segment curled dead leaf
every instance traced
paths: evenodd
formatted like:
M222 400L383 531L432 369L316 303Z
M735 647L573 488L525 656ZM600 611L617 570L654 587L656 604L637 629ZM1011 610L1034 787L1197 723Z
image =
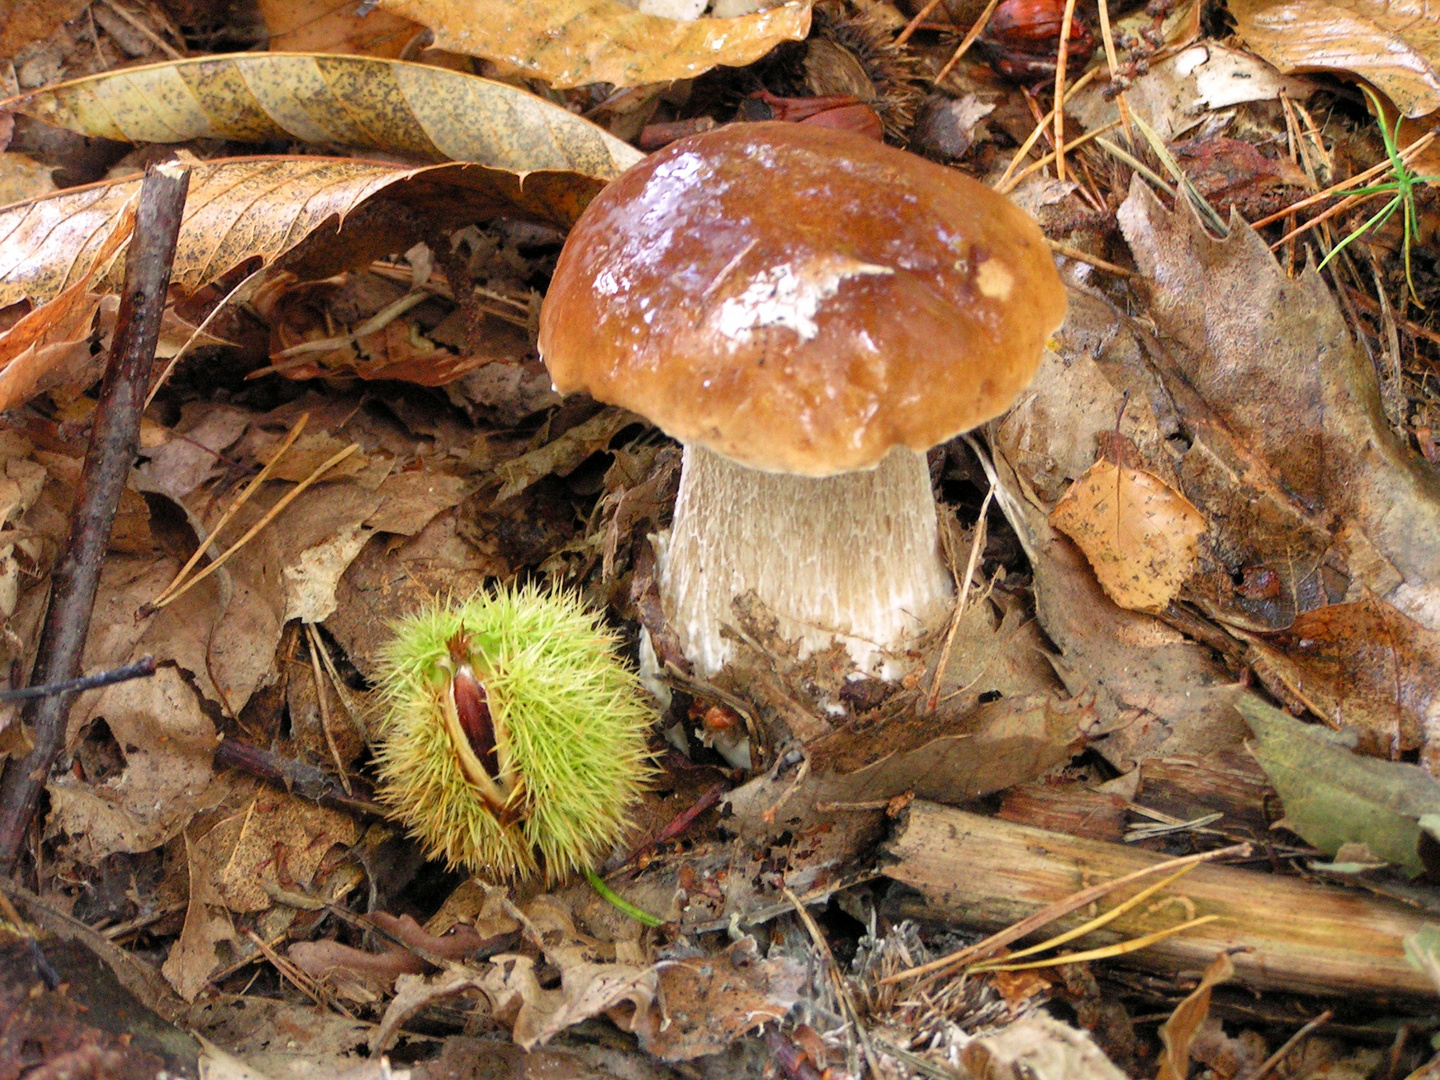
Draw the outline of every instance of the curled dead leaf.
M691 78L720 65L740 67L758 60L782 41L804 39L810 27L810 0L792 0L765 11L729 18L704 18L689 22L643 14L616 0L380 0L379 8L433 29L436 47L500 61L560 88L596 83L629 86Z
M430 161L464 161L512 171L566 170L610 180L644 156L594 124L558 106L511 86L444 68L372 57L269 52L206 56L105 72L52 86L2 102L3 107L85 135L141 143L175 143L204 137L253 142L282 138L368 149Z
M1331 71L1356 75L1380 89L1407 117L1414 118L1440 110L1440 9L1430 0L1232 0L1228 8L1236 20L1238 36L1255 52L1284 72Z
M315 258L325 263L352 263L409 246L414 237L401 236L424 227L439 228L507 215L569 227L603 182L573 171L519 173L466 164L407 167L372 161L310 157L252 157L195 164L174 264L173 286L190 295L253 258L272 263L317 233ZM72 189L0 210L0 308L24 299L47 301L79 281L99 259L122 212L140 186L139 176ZM380 194L399 203L376 209L368 204ZM105 289L118 287L114 271L103 277Z

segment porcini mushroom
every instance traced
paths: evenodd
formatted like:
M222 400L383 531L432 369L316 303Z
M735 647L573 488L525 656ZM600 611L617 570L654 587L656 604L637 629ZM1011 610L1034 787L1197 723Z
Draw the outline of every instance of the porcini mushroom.
M559 392L578 391L640 413L685 445L680 488L661 573L661 597L687 656L705 676L723 667L732 650L720 627L733 622L732 599L752 589L806 652L843 641L860 671L890 676L906 639L945 610L954 586L939 553L937 517L925 451L1003 412L1032 378L1048 336L1064 317L1066 297L1043 236L1029 216L1000 195L951 169L849 133L778 123L735 124L679 141L645 159L604 189L583 213L567 239L540 314L539 349Z

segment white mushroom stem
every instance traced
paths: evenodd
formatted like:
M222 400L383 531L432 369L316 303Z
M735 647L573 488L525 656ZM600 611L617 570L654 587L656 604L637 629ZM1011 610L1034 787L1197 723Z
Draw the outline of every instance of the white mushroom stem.
M937 515L925 456L901 447L891 451L875 469L819 479L752 470L701 447L686 445L672 530L662 553L660 589L667 616L687 656L703 678L717 672L733 654L734 645L720 634L722 625L735 625L731 600L752 589L778 619L781 636L800 642L802 656L842 641L860 671L890 679L902 672L904 644L946 612L954 585L939 553Z

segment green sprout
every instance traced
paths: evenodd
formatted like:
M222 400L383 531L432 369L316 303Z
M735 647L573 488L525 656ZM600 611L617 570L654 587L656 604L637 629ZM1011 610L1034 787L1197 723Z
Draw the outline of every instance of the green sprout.
M1362 87L1376 114L1393 178L1384 182L1356 189L1349 193L1350 198L1361 198L1389 193L1393 195L1382 208L1335 246L1318 266L1322 269L1353 241L1368 231L1382 226L1399 211L1402 215L1403 229L1403 252L1406 278L1411 298L1422 307L1414 285L1411 267L1412 238L1418 230L1418 219L1415 204L1414 190L1417 186L1440 181L1440 176L1421 176L1411 169L1398 147L1402 117L1397 115L1393 131L1386 126L1384 109L1378 96L1368 87Z

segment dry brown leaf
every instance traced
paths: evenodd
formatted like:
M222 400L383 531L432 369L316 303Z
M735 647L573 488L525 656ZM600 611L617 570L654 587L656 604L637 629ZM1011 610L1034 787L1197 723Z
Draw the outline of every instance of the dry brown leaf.
M247 930L270 942L284 934L297 915L294 907L272 903L266 884L336 902L359 882L359 869L348 863L326 872L327 858L333 846L354 844L360 829L350 817L232 775L219 783L230 785L228 814L216 822L213 815L185 832L189 882L189 900L184 927L161 972L182 997L192 1001L218 972L258 952Z
M844 730L810 744L817 776L800 793L806 803L867 803L910 791L920 797L948 803L962 803L1031 779L1075 755L1097 720L1089 703L1037 695L988 702L962 717L943 709L908 724L896 719L871 731Z
M1356 75L1380 89L1407 117L1414 118L1440 110L1440 6L1430 0L1230 0L1229 9L1237 23L1237 33L1248 47L1284 72L1325 70Z
M438 326L426 332L406 313L430 294L414 285L409 293L398 283L368 274L342 274L319 281L298 282L290 272L273 273L250 303L270 329L272 365L249 372L250 380L272 373L299 380L355 376L365 380L390 379L432 386L446 385L502 356L533 352L532 340L524 327L493 316L473 325L470 320L477 313L460 306Z
M1210 549L1226 564L1212 574L1209 595L1192 587L1190 594L1215 617L1253 630L1283 630L1298 612L1332 602L1318 569L1329 548L1344 572L1346 599L1358 599L1366 589L1432 630L1440 630L1440 479L1430 465L1401 442L1385 420L1373 366L1355 344L1345 318L1322 277L1311 267L1292 279L1277 262L1262 238L1237 218L1226 240L1212 239L1189 211L1168 213L1144 184L1137 182L1116 215L1138 265L1152 285L1148 312L1166 343L1151 360L1192 444L1179 463L1180 487L1211 523ZM1241 573L1273 582L1275 595L1256 590L1253 603L1230 579Z
M1357 729L1366 735L1364 749L1385 756L1426 746L1426 762L1440 762L1440 634L1428 630L1382 601L1366 600L1355 603L1325 606L1298 616L1288 631L1272 639L1250 638L1270 675L1334 727Z
M685 22L640 13L616 0L380 0L380 8L432 28L439 48L500 61L561 88L597 83L629 86L692 78L719 65L741 67L760 59L782 41L804 39L811 25L809 0L791 0L769 10L739 17Z
M443 68L380 58L272 52L208 56L110 71L52 86L2 102L0 106L87 135L134 142L169 143L207 137L254 143L279 138L368 149L430 161L470 162L513 172L559 169L610 180L644 155L588 121L556 105L508 85Z
M385 912L374 912L370 917L373 923L403 945L442 960L461 961L483 948L491 948L518 938L518 923L506 916L487 925L488 935L483 935L472 924L455 924L442 934L433 933L420 925L408 914L397 917Z
M345 553L335 539L351 533L380 508L381 497L363 476L310 487L244 546L223 568L167 607L137 619L137 611L154 599L180 568L174 558L117 561L112 555L101 583L86 654L86 669L120 666L146 654L177 662L207 699L231 714L239 712L273 667L289 598L286 568L304 568L308 551L317 576L328 581L334 575L321 573L323 554ZM220 551L243 535L291 485L268 482L217 537ZM201 486L182 502L198 535L205 535L234 497L234 491L212 492ZM80 725L96 715L83 698L72 722ZM229 453L245 461L245 438ZM323 588L316 590L317 604L324 600ZM389 465L379 464L381 477Z
M204 839L194 840L187 833L185 842L189 879L187 915L179 938L172 947L160 972L185 1001L193 1001L208 982L210 975L220 964L220 944L234 945L238 934L213 883L214 863Z
M1221 952L1206 967L1199 984L1176 1008L1160 1029L1160 1036L1164 1047L1156 1080L1184 1080L1189 1075L1192 1055L1191 1046L1200 1027L1208 1018L1213 987L1234 978L1234 968L1228 953Z
M422 974L429 966L406 948L392 947L380 953L371 953L327 939L292 943L287 951L289 957L303 971L318 981L323 980L330 984L338 995L348 1000L366 1004L377 1002L390 992L397 976Z
M567 475L593 454L607 448L611 439L627 426L648 423L641 418L622 409L606 408L595 416L571 428L542 447L502 464L495 472L502 484L494 502L500 503L520 493L547 475Z
M274 466L269 479L298 483L315 473L326 461L349 446L349 440L341 439L323 430L308 430L299 436ZM326 482L358 476L370 467L370 460L365 454L356 452L325 473ZM247 439L243 449L251 449L272 433L267 432L254 439ZM269 461L270 453L263 453L265 460ZM273 444L278 444L280 438L275 438Z
M317 52L397 58L414 36L424 29L410 21L384 12L361 10L345 0L259 0L258 8L268 30L268 49L272 52Z
M65 23L79 16L88 5L84 0L0 0L0 56L12 57L25 46L45 39Z
M48 784L51 806L47 830L67 836L70 853L95 866L115 852L144 852L158 847L179 833L198 810L215 805L224 793L213 786L212 756L217 741L214 726L181 671L166 665L152 677L119 684L83 696L75 713L83 717L102 716L123 756L124 767L117 777L95 783L67 771Z
M658 966L660 996L648 1010L635 1010L630 1016L627 1005L608 1012L616 1024L636 1033L644 1050L664 1061L688 1061L705 1055L721 1053L740 1037L764 1024L781 1021L799 999L809 974L796 958L775 952L761 960L754 939L747 936L733 943L717 956L699 955Z
M998 1031L969 1041L961 1053L961 1061L968 1074L977 1080L1122 1080L1124 1074L1106 1057L1089 1034L1039 1012L1012 1023Z
M354 376L366 381L395 380L426 386L443 386L490 362L491 356L474 353L459 354L436 344L405 319L397 318L375 332L355 337L326 337L335 347L300 356L272 353L273 367L251 372L251 379L275 370L289 379L304 380L320 378L337 379Z
M460 504L470 486L464 479L428 469L416 469L389 475L377 490L382 500L379 509L363 522L368 529L405 536L416 536L438 513Z
M333 845L349 846L359 838L359 826L351 817L284 792L267 788L259 790L241 810L211 827L202 840L212 861L213 882L217 896L231 912L242 913L264 911L273 902L264 885L305 892Z
M1116 318L1112 308L1082 292L1072 292L1066 322L1057 333L1055 353L1047 349L1031 386L999 423L997 436L1016 471L1048 511L1101 455L1103 443L1117 433L1138 449L1147 467L1173 486L1175 477L1163 467L1169 456L1166 438L1151 410L1141 406L1140 387L1115 386L1094 345L1114 337Z
M377 1061L367 1060L360 1051L373 1025L331 1010L318 1010L312 1001L297 994L293 1000L246 995L242 1009L231 995L218 994L201 998L185 1014L187 1028L243 1058L244 1066L235 1065L234 1059L224 1062L228 1069L202 1064L206 1080L261 1080L278 1077L346 1078L350 1080L388 1080ZM411 1080L420 1080L412 1070Z
M283 622L297 619L306 623L320 623L331 616L338 606L336 591L339 580L372 534L357 522L343 527L337 534L299 553L296 561L283 569L286 601Z
M88 371L93 365L88 346L94 317L100 305L100 298L89 290L94 275L105 272L123 245L129 240L134 224L134 203L126 203L87 272L53 299L30 312L0 336L0 411L13 410L36 395L68 381L78 363ZM76 390L83 390L89 378Z
M35 197L45 196L57 189L52 177L53 167L46 165L24 154L12 151L0 153L0 206ZM0 132L0 143L4 143L3 132Z
M568 228L602 182L573 172L539 172L522 176L477 165L453 164L410 168L375 162L309 157L256 157L195 164L175 260L174 285L189 294L254 258L269 263L288 253L318 229L323 233L316 257L323 262L357 263L408 246L414 240L401 235L422 228L442 228L502 214L541 220ZM76 188L0 210L0 308L27 298L41 303L59 294L89 271L141 182L139 177ZM381 193L403 204L379 208L368 202ZM332 222L355 224L336 238ZM116 285L113 270L106 283Z
M143 451L148 460L135 470L137 490L161 493L178 503L223 468L220 454L243 435L250 422L250 414L233 406L198 403L182 409L182 418L173 431L163 431L164 442Z
M1072 538L1085 554L1107 594L1123 608L1160 613L1176 597L1196 566L1201 539L1206 533L1206 519L1183 495L1149 471L1102 458L1074 483L1049 516L1053 526Z
M1061 655L1051 661L1071 695L1091 699L1108 735L1092 745L1123 772L1133 768L1138 759L1154 755L1203 754L1219 750L1239 749L1247 732L1230 703L1232 678L1215 655L1153 616L1120 608L1103 592L1080 549L1050 526L1047 511L1028 502L1011 462L1026 455L1020 448L1044 439L1043 431L1031 439L1024 423L1003 426L995 445L999 503L1026 548L1035 577L1036 616ZM1086 308L1072 295L1072 315Z

